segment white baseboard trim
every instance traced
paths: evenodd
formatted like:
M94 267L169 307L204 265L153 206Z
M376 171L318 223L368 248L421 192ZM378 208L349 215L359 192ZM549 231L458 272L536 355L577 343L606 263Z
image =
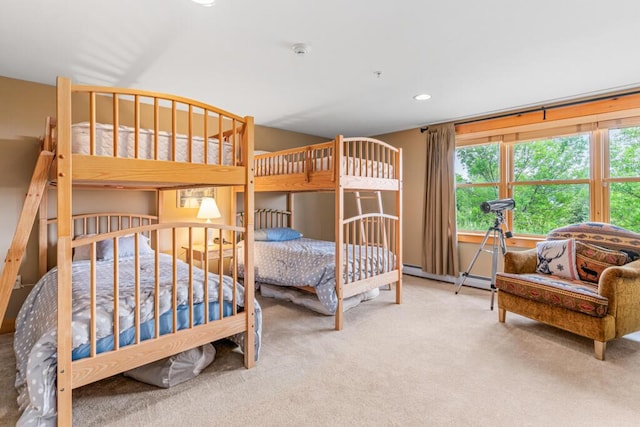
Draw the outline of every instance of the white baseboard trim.
M441 281L450 283L455 284L457 279L453 276L448 276L434 275L426 272L422 270L419 266L403 264L403 273L409 275L428 279Z
M444 276L431 274L423 271L419 266L404 264L403 267L403 273L409 275L434 280L451 283L457 286L457 285L462 278L458 278L448 275ZM469 277L468 276L464 283L465 286L468 286L481 289L489 290L491 289L489 279L485 280Z

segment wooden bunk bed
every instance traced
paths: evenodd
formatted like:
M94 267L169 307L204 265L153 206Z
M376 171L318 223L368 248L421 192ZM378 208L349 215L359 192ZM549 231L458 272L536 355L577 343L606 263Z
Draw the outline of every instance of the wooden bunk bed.
M335 193L335 290L337 301L335 312L335 330L343 328L343 302L347 298L387 284L396 283L396 303L401 304L402 293L402 150L380 141L370 138L346 138L338 135L333 141L274 152L256 154L255 161L255 192L285 192L289 195L288 210L293 211L292 194L298 192L316 192L327 191ZM293 226L292 218L275 211L271 218L269 211L258 211L254 217L256 228L282 225ZM395 215L384 214L382 207L381 192L392 192L395 197ZM357 205L357 216L345 218L345 193L354 193ZM384 262L379 261L377 266L371 265L371 254L380 249L388 251L392 256L384 268L379 268ZM360 201L365 197L363 192L377 199L377 212L363 213ZM350 270L355 261L363 270L359 272ZM313 291L315 289L302 286L301 288ZM366 248L362 252L353 248Z
M212 186L231 186L244 189L244 206L253 207L253 165L253 117L241 117L203 103L180 97L139 90L77 85L65 78L57 78L56 118L47 121L47 132L13 241L9 250L0 282L0 320L4 317L9 297L24 254L31 228L39 211L40 275L47 276L47 249L54 246L57 260L53 282L57 287L57 328L52 333L57 353L54 392L57 397L57 425L70 425L72 420L72 393L73 389L204 344L228 337L242 337L245 368L253 367L257 356L256 313L252 268L244 276L244 288L237 284L238 257L252 267L253 227L251 218L244 226L190 222L170 223L161 218L164 191ZM156 193L158 216L111 213L72 215L73 188L146 189ZM211 228L217 237L243 235L248 244L233 251L231 274L210 273L206 258L202 270L193 265L193 256L182 262L180 248L186 245L190 252L198 236L206 236ZM89 256L84 262L88 271L85 286L88 293L88 341L85 355L78 357L73 348L75 336L73 317L77 264L72 258L81 250ZM108 288L114 303L106 310L111 321L112 341L108 350L99 350L100 307L96 304L103 286L98 278L106 275L111 278ZM119 302L127 291L121 277L127 268L133 272L130 299L133 303L132 344L121 342L122 329ZM47 188L56 188L56 219L47 218ZM110 264L100 260L100 249L110 247ZM145 297L152 316L146 320L140 312ZM144 337L141 331L144 320L151 331L151 336ZM163 316L170 326L168 331L163 331L159 321ZM186 301L178 314L179 300L183 296ZM221 248L219 256L222 266L225 257ZM123 261L126 250L130 257ZM143 248L151 250L145 256Z

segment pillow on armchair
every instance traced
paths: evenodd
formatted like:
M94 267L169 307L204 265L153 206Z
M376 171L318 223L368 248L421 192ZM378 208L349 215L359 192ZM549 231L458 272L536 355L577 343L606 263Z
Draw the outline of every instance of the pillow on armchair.
M576 266L580 280L598 283L601 273L607 268L611 266L620 266L628 263L628 257L626 253L619 251L605 248L576 240Z
M572 280L578 280L579 276L576 267L576 254L575 249L576 243L574 239L568 239L564 240L556 240L537 242L536 247L537 257L536 272L544 274L551 274Z

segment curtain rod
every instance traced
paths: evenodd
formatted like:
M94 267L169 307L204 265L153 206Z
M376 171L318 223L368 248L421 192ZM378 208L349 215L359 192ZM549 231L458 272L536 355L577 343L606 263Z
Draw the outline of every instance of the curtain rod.
M455 126L502 118L542 111L543 113L543 120L546 120L546 111L553 109L578 105L610 99L615 99L621 97L640 94L640 90L637 90L629 92L612 95L608 95L599 97L576 101L567 102L546 107L544 106L529 109L520 111L501 114L483 118L471 119L454 123ZM423 133L429 129L429 126L420 127L420 132Z

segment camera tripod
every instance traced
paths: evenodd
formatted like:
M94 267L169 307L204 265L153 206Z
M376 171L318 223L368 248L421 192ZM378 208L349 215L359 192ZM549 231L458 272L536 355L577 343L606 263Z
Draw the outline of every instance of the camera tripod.
M490 309L493 311L495 291L496 291L495 280L498 262L498 244L502 252L503 256L506 252L505 236L500 225L504 222L504 212L499 210L496 214L496 218L493 226L488 229L481 243L480 247L477 251L467 269L462 275L462 277L456 289L455 294L457 294L468 277L490 281L491 297L491 302ZM492 262L491 277L473 275L469 274L478 258L480 252L492 253ZM492 250L484 249L490 236L493 236ZM507 231L507 237L511 237L511 233Z

